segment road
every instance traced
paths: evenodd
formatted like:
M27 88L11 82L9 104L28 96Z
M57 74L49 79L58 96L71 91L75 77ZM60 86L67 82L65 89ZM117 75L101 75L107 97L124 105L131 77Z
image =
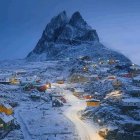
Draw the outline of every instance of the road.
M81 139L82 140L102 140L102 138L98 135L97 130L98 130L97 126L89 126L91 125L83 121L79 118L78 113L79 111L84 109L86 106L86 105L85 101L82 101L77 98L70 93L69 91L65 91L66 97L68 100L68 101L71 105L64 113L75 125L78 133Z

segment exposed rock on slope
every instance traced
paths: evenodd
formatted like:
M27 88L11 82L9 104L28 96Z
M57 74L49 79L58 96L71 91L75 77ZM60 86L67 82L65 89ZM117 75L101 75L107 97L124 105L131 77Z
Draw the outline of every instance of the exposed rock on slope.
M108 59L112 57L113 57L124 62L130 62L126 57L121 54L106 48L99 42L99 38L97 32L96 34L96 30L92 29L82 17L80 13L79 12L75 12L70 19L68 17L65 11L63 11L57 16L53 18L52 19L47 25L44 31L43 32L42 36L38 42L35 48L28 54L27 59L28 60L54 60L59 59L74 58L78 58L85 55L89 56L95 60L99 58L103 58Z

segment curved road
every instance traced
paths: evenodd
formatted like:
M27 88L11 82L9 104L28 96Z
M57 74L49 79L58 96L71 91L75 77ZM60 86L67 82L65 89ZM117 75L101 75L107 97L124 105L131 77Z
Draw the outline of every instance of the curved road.
M64 113L75 125L79 135L81 139L79 140L102 140L102 138L98 135L97 130L98 130L97 126L90 126L90 124L84 122L78 117L78 113L79 111L84 109L86 106L86 105L85 101L82 101L77 98L70 93L72 92L66 91L65 90L66 96L66 97L71 105Z

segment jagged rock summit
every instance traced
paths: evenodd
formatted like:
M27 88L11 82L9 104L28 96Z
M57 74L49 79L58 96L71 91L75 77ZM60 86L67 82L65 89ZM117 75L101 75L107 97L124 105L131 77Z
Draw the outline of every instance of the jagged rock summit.
M38 60L54 60L70 58L78 58L81 56L86 55L91 57L92 58L97 59L100 57L108 58L113 56L114 57L118 59L123 59L123 61L129 61L126 57L105 47L99 42L99 38L97 33L95 29L92 29L92 27L88 25L79 12L75 12L71 17L71 18L68 17L66 11L64 11L59 14L51 19L50 23L48 23L42 35L34 49L28 54L27 59L28 60L33 60L31 61Z

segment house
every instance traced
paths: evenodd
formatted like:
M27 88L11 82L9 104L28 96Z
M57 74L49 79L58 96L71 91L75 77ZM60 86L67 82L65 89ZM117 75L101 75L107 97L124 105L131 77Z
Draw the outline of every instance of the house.
M10 79L12 75L13 74L0 74L0 84L10 84L11 83Z
M20 84L20 78L15 76L10 79L10 83L16 85L16 84Z
M43 85L37 86L36 87L39 92L45 92L48 88L49 85L45 85L47 84Z
M27 77L21 78L20 83L21 86L23 86L27 84L32 84L37 85L35 84L40 84L40 78L36 76L32 76L34 77Z
M88 94L84 94L83 97L85 99L92 99L93 97L93 95Z
M4 113L0 113L0 128L3 129L10 129L10 126L11 128L14 123L14 117L11 115L7 115Z
M58 100L60 99L56 99L52 101L52 107L62 107L63 105L62 101Z
M80 88L75 88L77 89L74 89L73 95L77 97L83 97L84 92L85 94L84 89Z
M140 108L140 99L138 98L125 98L127 99L122 99L121 103L123 107L127 107L130 108L128 107L133 108Z
M30 98L33 100L40 100L41 96L38 92L33 92L30 94Z
M18 70L15 71L16 75L24 75L28 72L26 70L22 69Z
M116 76L112 75L111 75L106 78L109 80L116 80Z
M10 105L5 103L1 103L0 106L0 112L4 112L6 115L10 115L13 114L13 109Z
M57 94L52 94L50 95L51 99L52 100L56 100L57 99L63 103L66 103L67 102L64 96L65 95Z
M140 86L140 75L135 77L134 77L132 81L133 81L134 85L139 86Z
M79 74L74 74L69 78L69 82L72 83L84 83L89 81L89 78L83 75Z
M94 99L90 99L92 100L88 100L86 101L87 107L96 107L100 105L100 100Z
M116 60L112 58L108 60L108 64L112 65L115 64L116 64Z
M23 90L26 91L30 91L36 88L35 87L32 83L27 83L27 84L23 86Z
M99 100L103 98L103 94L99 93L100 92L95 92L94 95L94 99L95 99Z
M57 77L56 83L59 84L64 84L64 78L62 77Z

